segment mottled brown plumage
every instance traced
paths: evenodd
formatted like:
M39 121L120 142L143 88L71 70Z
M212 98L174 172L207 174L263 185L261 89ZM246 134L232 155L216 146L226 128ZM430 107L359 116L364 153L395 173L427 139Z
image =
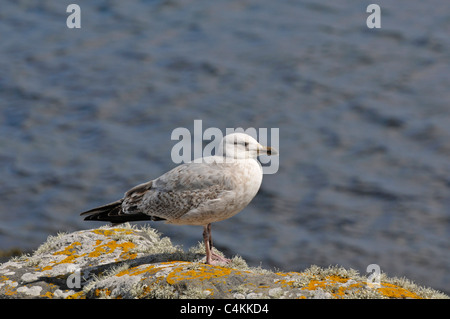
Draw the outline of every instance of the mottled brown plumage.
M138 185L127 191L122 199L114 202L82 213L86 220L109 221L115 224L128 221L149 220L163 220L167 223L185 225L204 225L204 238L207 257L206 262L211 264L213 258L220 261L226 260L212 253L211 223L229 218L241 211L254 197L258 191L262 181L262 169L256 157L261 154L276 154L275 150L262 146L258 142L248 135L240 133L234 133L224 137L220 145L223 150L223 156L214 156L206 158L200 163L189 162L178 166L154 180Z

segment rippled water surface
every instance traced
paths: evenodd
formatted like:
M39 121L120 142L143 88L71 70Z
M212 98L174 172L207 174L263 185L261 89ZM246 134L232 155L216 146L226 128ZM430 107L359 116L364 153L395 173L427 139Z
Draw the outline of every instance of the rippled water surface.
M239 254L252 264L298 271L312 264L350 266L364 274L368 264L376 263L391 276L405 276L419 283L450 293L450 51L450 14L447 1L377 1L382 10L382 29L372 30L366 27L368 1L193 1L189 0L153 1L77 1L81 8L81 29L66 28L66 6L74 1L8 1L3 1L0 16L0 212L0 251L17 247L26 251L34 249L51 234L100 226L82 221L79 212L118 199L129 187L154 178L175 166L169 156L174 145L170 134L177 126L193 130L194 119L202 119L203 128L280 128L280 162L278 174L264 176L262 188L253 202L240 215L213 225L215 244L228 255ZM201 240L201 227L151 224L186 249Z

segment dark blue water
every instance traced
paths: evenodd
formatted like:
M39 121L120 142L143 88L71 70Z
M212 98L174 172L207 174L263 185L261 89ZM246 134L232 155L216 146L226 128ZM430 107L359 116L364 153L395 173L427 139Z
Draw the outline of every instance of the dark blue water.
M280 128L280 166L277 174L264 176L262 189L250 206L232 219L213 225L215 244L228 255L239 254L252 264L288 270L301 270L312 264L352 267L364 274L367 266L376 262L390 276L404 276L421 284L450 292L450 75L450 14L447 1L377 1L382 10L381 29L367 29L366 22L368 1L153 1L75 1L81 7L81 29L68 29L66 7L74 1L3 1L0 16L0 214L0 249L33 250L51 234L95 227L101 224L83 222L78 212L118 199L130 187L158 176L174 166L169 154L176 142L169 138L176 127L193 128L194 119L202 119L204 128ZM201 240L201 228L153 223L154 227L186 248Z

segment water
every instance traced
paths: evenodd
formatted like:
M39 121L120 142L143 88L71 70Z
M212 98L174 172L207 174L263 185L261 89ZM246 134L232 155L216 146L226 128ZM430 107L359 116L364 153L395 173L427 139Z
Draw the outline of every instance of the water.
M81 29L68 29L66 7L74 1L4 1L0 18L0 163L2 174L0 185L0 251L17 247L24 250L33 250L51 234L95 227L101 224L83 222L78 212L118 199L130 187L156 177L175 166L170 159L172 130L179 126L193 129L194 119L202 119L204 128L280 128L280 166L277 174L264 176L262 189L250 206L233 218L213 225L215 244L228 255L241 254L250 264L289 270L301 270L313 264L352 267L364 274L367 266L376 262L389 276L404 276L421 284L450 293L450 160L450 92L450 14L447 1L377 1L382 10L382 29L371 30L366 27L368 1L180 1L77 1L81 8ZM201 240L201 227L175 226L153 223L154 227L186 248Z

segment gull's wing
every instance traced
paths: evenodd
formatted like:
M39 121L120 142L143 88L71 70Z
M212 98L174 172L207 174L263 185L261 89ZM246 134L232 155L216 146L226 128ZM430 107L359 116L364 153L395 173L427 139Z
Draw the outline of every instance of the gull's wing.
M234 189L236 183L232 174L227 174L234 164L216 163L186 163L175 168L156 179L143 184L138 185L127 191L121 205L123 215L144 214L150 216L169 221L178 218L191 210L208 201L215 200L220 200L222 194L226 193Z

